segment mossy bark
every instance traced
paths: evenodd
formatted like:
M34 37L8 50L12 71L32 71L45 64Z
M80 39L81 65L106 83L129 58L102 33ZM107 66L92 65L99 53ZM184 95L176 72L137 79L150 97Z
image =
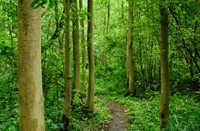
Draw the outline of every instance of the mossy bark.
M81 32L81 38L82 52L82 77L83 85L86 86L86 43L85 36L85 32L84 27L85 29L84 22L83 15L80 20ZM83 9L83 1L81 0L79 0L79 5L81 12Z
M161 94L160 111L160 119L161 117L160 125L160 129L163 130L168 130L169 126L169 89L169 83L168 66L168 11L167 7L160 6L161 24L161 40L160 53L161 71Z
M30 5L33 0L18 0L18 75L19 97L19 130L22 131L45 131L44 118L43 102L42 91L42 84L41 61L41 13L39 8L37 9L32 9L31 10Z
M127 68L128 68L127 72L129 87L129 89L132 95L134 92L134 88L133 73L134 73L133 70L133 58L132 60L133 54L132 50L133 38L133 3L132 1L128 1L128 28L129 26L128 30L127 45Z
M79 29L78 12L78 7L77 0L70 0L72 1L70 5L71 5L72 15L72 20L73 28L72 32L73 44L73 51L74 67L74 84L75 90L78 95L80 94L80 62L79 45Z
M87 39L88 45L88 51L89 67L89 84L88 93L87 104L89 108L93 113L94 111L94 89L95 73L94 57L93 50L93 43L92 39L93 31L93 0L88 0L88 34L87 38L89 39Z
M70 118L71 102L72 97L71 88L72 84L71 75L71 70L70 66L71 68L70 59L71 59L70 52L70 8L69 4L70 6L70 1L68 0L64 0L64 7L66 16L65 19L65 63L64 67L65 89L65 96L64 113L64 119L63 119L65 124L64 125L65 130L69 130Z

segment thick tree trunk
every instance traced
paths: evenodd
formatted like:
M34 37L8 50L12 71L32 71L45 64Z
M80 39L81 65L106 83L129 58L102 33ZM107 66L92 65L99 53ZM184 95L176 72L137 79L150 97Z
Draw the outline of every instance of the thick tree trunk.
M71 96L72 98L71 89L72 84L71 79L71 71L70 66L71 68L70 60L71 56L70 58L70 4L69 0L64 0L64 7L66 16L65 19L65 61L64 70L65 86L65 97L64 114L65 115L64 117L65 125L64 123L64 128L65 130L69 130L70 117L71 103Z
M73 51L74 67L74 86L77 93L79 94L80 88L80 62L79 47L79 30L78 17L78 13L77 0L72 0L72 9L73 15L72 13L73 20L72 18L73 22L73 30L72 34L73 40Z
M128 75L129 89L129 90L131 93L132 94L134 93L134 89L133 76L133 62L132 58L133 54L132 50L133 36L133 32L132 34L133 30L133 3L134 2L130 1L128 3L129 8L128 6L128 19L129 27L128 31L127 46L127 63L128 73L127 71Z
M81 38L82 52L82 77L83 85L86 86L86 48L85 44L86 44L85 38L84 23L83 16L80 21L81 31ZM83 8L83 2L84 1L80 0L79 1L80 10L84 9Z
M93 32L93 0L88 0L88 34L87 38L88 46L88 51L89 67L89 84L88 93L87 104L89 108L93 113L94 111L94 88L95 74L95 70L94 59L92 38Z
M170 91L169 87L169 83L168 66L168 9L165 7L160 7L161 23L161 43L160 52L161 72L161 95L160 112L160 119L161 117L160 128L162 130L167 130L169 126L169 91Z
M18 0L18 73L19 95L19 130L22 131L45 131L44 118L43 102L42 91L42 84L41 61L41 13L39 8L37 9L32 9L31 10L30 5L33 0Z

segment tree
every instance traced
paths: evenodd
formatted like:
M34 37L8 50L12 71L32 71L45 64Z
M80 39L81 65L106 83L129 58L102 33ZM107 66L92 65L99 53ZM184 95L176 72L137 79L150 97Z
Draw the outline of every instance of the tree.
M195 34L197 33L198 29L198 20L191 21L189 17L188 16L192 17L192 19L195 19L195 14L199 14L194 10L190 10L191 14L186 16L188 17L182 20L178 17L182 16L176 12L177 8L181 8L178 6L179 7L174 6L170 6L169 8L170 12L175 20L177 27L176 29L178 33L175 34L180 36L178 37L182 40L181 41L183 48L184 52L182 50L181 53L184 54L185 51L188 55L187 55L184 57L188 64L189 69L191 77L194 77L194 73L197 72L200 72L200 68L198 62L199 57L200 57L197 44L198 42L198 40L196 36L195 35L191 35L191 33L188 34L184 33L185 31L182 27L186 28L187 31L188 29L186 27L191 24L194 25L193 29ZM183 8L181 12L181 13L184 14L182 12L186 12L187 11ZM191 41L192 45L188 44L188 40ZM195 72L195 68L193 66L197 67ZM188 20L185 20L186 19Z
M85 87L86 83L86 53L85 38L84 23L83 15L80 20L81 32L81 38L82 52L82 70L83 74L82 75L83 84ZM79 0L80 11L83 11L83 1L81 0Z
M123 27L125 23L124 20L124 2L125 1L121 0L121 15L122 27Z
M160 128L162 130L167 130L169 126L169 89L169 83L168 66L168 8L163 5L160 5L160 9L161 23L161 42L160 51L161 75L161 95L160 112L160 119L161 117Z
M55 6L54 8L55 12L56 28L56 35L58 39L58 43L60 47L61 49L62 47L62 42L60 36L60 26L59 17L59 13L58 4L59 4L58 0L54 0Z
M77 0L72 0L71 5L72 5L72 9L71 7L73 13L72 14L72 19L73 23L72 21L73 27L72 35L73 39L73 51L74 67L74 86L76 91L79 91L80 89L80 62L79 47L79 30L78 17L78 13Z
M133 94L134 92L133 74L133 62L132 58L133 54L132 50L133 38L133 2L130 0L128 2L128 26L129 26L128 30L127 45L127 69L128 67L127 74L128 72L127 77L128 75L129 89L130 93Z
M71 79L71 75L70 66L71 68L70 60L71 56L70 58L70 8L69 4L70 6L70 1L68 0L64 0L64 8L66 16L65 19L65 62L64 69L65 85L65 98L64 115L64 119L65 123L64 128L65 130L69 130L70 113L71 107L71 84L72 86Z
M88 32L87 36L88 50L89 67L89 84L88 93L87 104L89 108L93 113L94 111L94 88L95 74L95 70L94 59L92 38L93 32L93 0L88 0Z
M107 0L107 33L109 33L110 27L110 0Z
M39 7L38 9L34 9L30 8L30 4L32 3L32 0L18 0L18 73L19 95L19 127L20 131L43 131L45 130L44 119L43 102L42 91L42 84L41 63L41 13Z

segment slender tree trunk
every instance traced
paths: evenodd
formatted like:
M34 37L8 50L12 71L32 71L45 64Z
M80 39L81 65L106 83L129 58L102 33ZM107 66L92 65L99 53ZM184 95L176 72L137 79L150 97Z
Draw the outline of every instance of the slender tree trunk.
M193 62L191 56L187 56L190 57L188 59L189 61L188 65L189 63L189 69L191 77L194 77Z
M122 0L121 3L121 16L122 22L122 26L123 28L125 23L124 20L124 1Z
M133 76L133 62L132 58L133 54L132 50L133 36L133 32L132 34L133 30L133 3L134 2L130 1L128 3L128 18L129 28L128 32L127 45L127 62L128 74L129 90L131 93L132 94L134 93L134 89Z
M84 25L84 21L83 16L80 21L81 31L81 38L82 52L82 74L83 72L82 77L83 85L86 86L86 48L85 43L86 45L85 36ZM80 0L79 1L80 10L83 10L83 2L84 1Z
M42 84L41 61L41 13L39 8L37 9L31 9L30 6L33 0L18 0L18 73L19 95L19 130L22 131L45 131L44 118L43 102L42 91Z
M64 118L65 118L64 121L65 121L64 128L66 131L69 130L70 117L71 103L71 96L72 98L71 92L71 88L72 84L71 79L71 71L70 66L71 68L70 60L71 56L70 55L70 1L68 0L64 0L64 7L66 16L65 19L65 61L64 70L65 86L65 97L64 114L65 115Z
M103 25L104 23L103 29L103 33L106 33L106 27L107 29L106 24L106 15L104 16L104 20Z
M197 47L198 43L199 42L197 42L199 37L197 37L194 35L192 39L191 37L190 39L193 44L194 52L194 57L197 62L200 57L200 55L198 49L198 45ZM195 23L194 32L194 34L197 34L199 33L197 29L198 29L199 25L197 20ZM200 10L197 12L200 13ZM196 6L196 8L197 8L197 7Z
M56 27L56 35L58 39L58 43L60 47L61 50L62 48L62 44L60 34L60 25L59 18L58 5L58 0L54 0L55 6L54 11L55 9L55 13Z
M73 22L73 30L72 34L73 40L73 51L74 67L74 84L76 92L79 94L78 92L80 92L80 62L79 47L79 28L78 19L78 15L77 0L72 0L72 9L73 15L72 13L73 20L72 18Z
M149 62L148 76L148 85L151 85L152 84L152 80L154 77L155 75L156 77L155 73L153 77L153 71L155 68L154 67L153 56L153 52L154 42L155 44L154 40L154 36L152 33L151 38L151 40L150 53L151 51L149 60L148 64ZM153 7L151 11L152 15L152 23L155 23L155 19L154 10ZM152 30L154 30L155 24L152 25Z
M59 57L60 51L62 48L62 44L60 34L60 27L59 16L58 1L59 0L54 0L55 5L54 9L55 13L56 27L56 34L58 41L59 48L57 48L55 52L56 52ZM59 110L60 103L59 100L59 93L58 78L59 78L58 75L59 75L58 72L56 72L55 85L56 83L56 97L57 97L55 102L56 102L57 109ZM59 68L59 63L56 63L55 67L57 71L58 70ZM57 118L59 117L58 115Z
M10 41L12 48L13 46L12 50L13 54L12 52L12 58L14 59L9 59L10 61L11 67L13 70L13 72L16 66L14 61L13 61L15 58L14 50L14 46L15 42L14 44L13 29L13 22L12 20L9 27L8 25L8 29L10 37ZM14 88L12 88L10 91L10 101L9 102L11 106L10 109L13 110L14 109L13 98L12 96ZM12 5L12 1L10 0L9 0L9 7L10 7L8 11L10 14L12 12L12 8L14 8L10 5ZM14 80L14 76L12 79L12 84L11 82L12 87L15 87L13 86L16 81Z
M160 53L161 53L160 57L161 67L161 94L160 111L160 119L161 117L160 125L160 129L163 130L167 130L169 126L169 91L170 91L169 87L169 83L168 66L168 9L166 7L162 7L161 5L160 9L161 21L161 42Z
M110 0L107 0L107 33L109 33L110 25Z
M152 56L153 58L153 48L154 44L153 37L152 35L152 40L150 48L150 58L148 60L148 72L147 85L151 85L152 81L152 77L153 79L152 75L153 63Z
M89 108L93 113L94 111L94 89L95 73L94 57L93 50L93 43L92 39L93 31L93 0L88 0L88 34L87 38L88 46L88 51L89 67L89 84L88 93L87 104Z

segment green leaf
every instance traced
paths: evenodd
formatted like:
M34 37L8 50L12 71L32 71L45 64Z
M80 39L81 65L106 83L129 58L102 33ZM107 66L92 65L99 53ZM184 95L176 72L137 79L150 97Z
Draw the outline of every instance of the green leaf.
M38 8L39 6L39 0L35 0L31 3L30 7L34 9Z
M49 5L48 3L49 8L53 8L54 6L54 0L49 0Z
M35 0L31 3L30 7L34 9L37 9L39 7L45 8L45 4L47 4L48 0Z

